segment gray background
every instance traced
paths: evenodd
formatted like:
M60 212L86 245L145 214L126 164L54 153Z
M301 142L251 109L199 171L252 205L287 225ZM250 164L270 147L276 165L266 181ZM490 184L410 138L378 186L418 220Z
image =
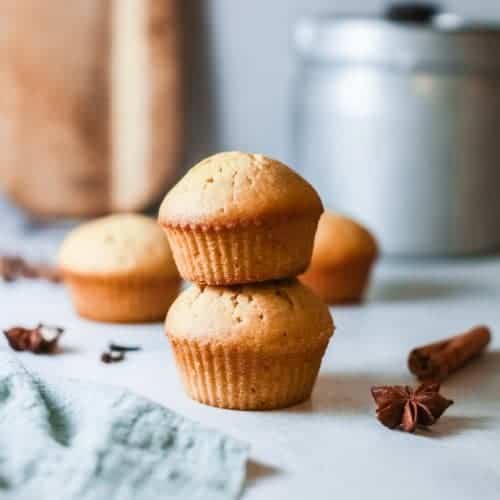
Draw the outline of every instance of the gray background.
M190 97L189 101L190 113L188 163L213 152L234 149L259 152L289 161L288 135L290 100L289 90L294 67L294 60L290 35L294 21L302 14L310 12L339 12L372 13L381 11L388 2L379 0L345 0L333 2L329 0L187 0L188 21ZM500 0L449 0L440 2L446 8L475 19L500 20Z

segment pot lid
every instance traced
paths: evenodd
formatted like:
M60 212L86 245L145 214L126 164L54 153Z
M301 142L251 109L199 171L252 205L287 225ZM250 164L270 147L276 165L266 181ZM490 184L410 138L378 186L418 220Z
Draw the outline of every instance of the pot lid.
M444 11L431 4L396 4L389 7L382 16L320 15L312 15L299 20L294 31L294 39L297 50L304 58L315 61L384 64L410 69L425 67L455 71L496 71L500 69L500 24L471 22L453 13Z

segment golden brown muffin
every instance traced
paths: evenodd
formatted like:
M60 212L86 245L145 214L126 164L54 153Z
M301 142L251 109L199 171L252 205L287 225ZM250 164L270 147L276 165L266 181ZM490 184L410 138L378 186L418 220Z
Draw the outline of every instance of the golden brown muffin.
M159 221L166 231L180 274L186 279L200 284L219 285L238 284L276 279L296 275L305 270L310 260L314 235L319 217L323 210L321 202L315 190L301 177L282 163L260 155L234 152L216 154L206 159L192 168L166 196L160 208Z
M69 287L76 310L82 316L99 321L112 322L138 322L159 320L163 319L170 305L179 292L180 280L167 240L162 230L153 219L141 215L129 214L121 214L101 218L84 224L69 233L60 248L59 263L66 283Z
M296 279L235 287L216 287L193 285L179 296L168 312L165 325L185 388L190 397L205 404L225 408L247 410L260 410L286 407L303 401L310 396L324 353L334 329L332 319L326 305L307 288L300 284Z
M364 291L367 286L372 266L378 254L378 247L375 239L369 231L358 223L347 217L326 211L321 217L315 238L313 254L309 269L298 278L308 286L327 303L357 302L361 300Z

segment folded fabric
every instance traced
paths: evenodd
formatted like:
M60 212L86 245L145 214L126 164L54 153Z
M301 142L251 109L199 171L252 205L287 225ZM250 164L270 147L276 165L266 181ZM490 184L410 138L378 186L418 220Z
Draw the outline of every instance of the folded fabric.
M138 499L229 500L238 496L244 480L248 447L218 432L204 428L157 404L139 397L125 390L57 378L43 380L29 373L10 354L0 353L0 500L127 500Z

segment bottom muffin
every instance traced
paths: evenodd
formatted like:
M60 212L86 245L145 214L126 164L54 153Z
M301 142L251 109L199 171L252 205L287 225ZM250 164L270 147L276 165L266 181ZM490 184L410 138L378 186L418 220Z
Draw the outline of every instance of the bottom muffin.
M185 389L190 397L203 403L223 408L247 410L262 410L286 407L306 400L311 394L323 356L334 328L328 308L308 289L294 279L235 287L201 287L194 285L180 295L171 307L166 317L166 331L171 343L177 364Z

